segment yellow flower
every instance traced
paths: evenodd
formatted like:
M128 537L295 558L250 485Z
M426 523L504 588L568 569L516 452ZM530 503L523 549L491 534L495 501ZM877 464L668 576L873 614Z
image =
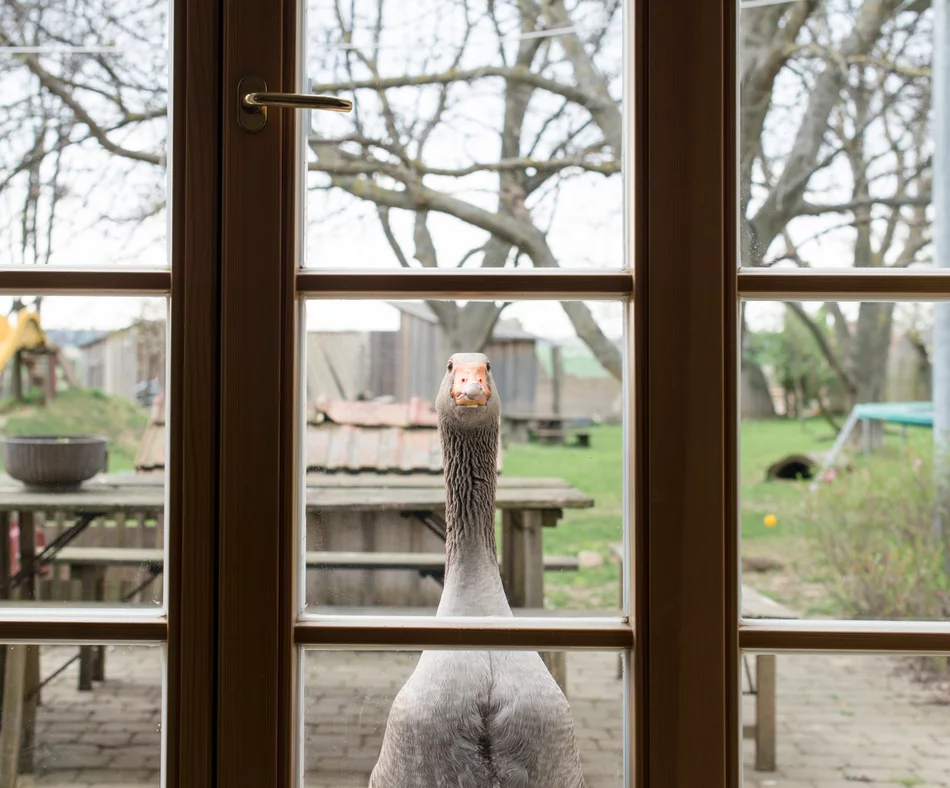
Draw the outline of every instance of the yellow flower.
M766 527L771 528L777 525L777 518L774 514L769 514L764 517L763 523Z

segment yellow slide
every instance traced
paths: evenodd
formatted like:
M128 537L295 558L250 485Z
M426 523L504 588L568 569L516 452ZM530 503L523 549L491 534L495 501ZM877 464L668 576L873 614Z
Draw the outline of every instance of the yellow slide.
M48 342L39 322L39 316L34 312L23 308L17 314L15 327L11 325L8 318L0 317L0 372L4 369L19 349L33 349L45 346Z

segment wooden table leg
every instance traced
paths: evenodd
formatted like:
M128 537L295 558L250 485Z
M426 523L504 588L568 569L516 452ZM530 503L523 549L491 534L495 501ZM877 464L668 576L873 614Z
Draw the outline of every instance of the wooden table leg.
M515 582L514 573L514 561L515 557L513 545L514 535L514 518L516 513L511 510L505 509L502 513L501 544L501 564L500 568L504 588L510 605L514 606L512 591Z
M33 774L35 746L35 725L37 709L39 701L39 693L34 691L40 683L39 645L26 645L26 665L23 692L31 697L23 699L22 708L22 729L19 758L19 774ZM34 512L19 512L19 538L21 571L33 568L36 553L35 549L36 541ZM25 601L32 601L36 599L36 575L33 571L19 588L19 598Z
M80 646L78 691L92 691L92 683L94 676L94 646ZM72 565L71 570L71 577L74 572L79 576L81 583L81 599L87 602L95 600L95 567L83 565Z
M92 678L96 681L105 681L105 645L92 646L93 652ZM94 586L95 600L100 603L104 603L105 591L105 583L106 567L96 567L94 570Z
M0 512L0 599L4 602L9 600L11 594L9 588L11 559L10 550L10 537L9 512ZM0 646L0 708L2 708L3 698L3 690L5 678L5 663L7 652L6 648Z
M542 512L538 510L504 510L503 515L503 535L502 564L503 580L511 607L544 608L544 573L542 531ZM567 694L566 656L564 652L542 652L541 657L562 689Z
M756 744L755 767L757 771L774 771L776 767L776 656L772 654L764 654L756 656L756 717L755 740Z
M21 739L23 720L24 683L26 677L27 645L6 646L4 684L7 690L4 696L2 711L2 719L4 723L0 729L0 788L16 788L21 746Z
M542 517L540 511L532 510L505 511L503 518L503 535L504 541L502 553L503 577L511 606L517 607L543 608L544 598L542 534Z

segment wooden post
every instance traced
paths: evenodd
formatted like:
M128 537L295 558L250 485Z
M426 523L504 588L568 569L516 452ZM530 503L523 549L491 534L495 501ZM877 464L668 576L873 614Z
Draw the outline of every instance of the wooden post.
M516 523L516 534L520 529L520 539L516 538L516 543L520 543L521 554L520 559L522 566L521 570L522 586L519 592L523 601L521 606L541 609L544 605L543 549L542 544L542 512L537 510L522 510L520 519L520 523Z
M765 654L756 656L756 721L755 738L756 742L755 767L757 771L774 771L776 767L776 658L774 654Z
M542 512L537 510L503 510L502 574L510 606L515 607L527 607L542 608L544 599L542 536Z
M18 765L21 749L21 739L24 697L23 691L26 672L27 648L24 644L5 647L6 655L4 677L4 684L12 691L5 693L2 709L2 727L0 727L0 788L16 788L17 784Z
M92 646L92 678L96 681L105 681L105 645ZM91 568L94 579L95 600L100 603L105 602L105 586L106 566Z
M10 596L9 586L11 561L10 550L10 540L9 513L4 511L0 513L0 600L8 600ZM5 664L7 649L0 646L0 708L2 708L4 692Z
M502 512L501 547L501 573L504 589L510 605L514 605L512 594L515 582L514 569L514 559L515 555L513 546L514 534L514 521L515 513L511 510L505 508Z
M537 510L503 510L503 527L502 574L510 606L515 607L544 609L544 589L542 535L543 512ZM567 694L566 656L564 652L540 652L541 657L562 689Z
M52 402L56 396L56 379L57 351L50 351L47 355L47 376L46 380L47 388L47 401Z
M80 646L78 691L92 691L92 682L96 673L94 653L96 646ZM79 575L81 580L81 599L85 602L90 602L95 599L96 591L96 571L94 566L88 565L80 565L73 568Z
M556 344L552 344L551 350L552 370L552 410L555 415L561 415L562 409L563 361L561 347Z
M12 397L15 402L22 402L24 397L22 378L22 362L21 351L14 352L12 367Z
M22 702L22 731L20 743L19 764L19 774L33 774L34 765L36 712L40 700L39 692L32 692L40 685L39 645L24 646L26 663L22 694L29 695L29 699L24 698ZM20 511L19 519L20 570L30 572L19 590L19 598L27 602L36 600L35 549L36 542L35 531L35 513L31 511Z

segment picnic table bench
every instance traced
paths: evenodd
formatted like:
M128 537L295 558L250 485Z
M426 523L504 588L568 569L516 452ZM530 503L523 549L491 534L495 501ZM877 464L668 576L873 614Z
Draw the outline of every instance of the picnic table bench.
M742 658L748 689L742 693L755 696L755 722L743 726L743 738L755 740L755 768L759 771L774 771L776 767L776 654L755 654L755 676L749 667L749 655L743 653ZM800 617L791 610L743 583L741 587L741 617L748 619L789 619ZM622 578L624 552L622 544L615 543L611 545L611 552L620 565ZM620 604L623 604L623 585L621 581Z
M578 447L586 447L590 446L591 428L591 418L557 414L525 414L514 413L502 415L503 427L503 437L511 441L525 443L533 438L540 444L567 444L572 437Z
M65 547L51 560L54 565L65 565L82 577L82 602L104 602L102 575L108 567L148 567L153 577L159 576L163 568L164 552L162 548L131 548ZM373 553L322 551L306 551L305 556L306 569L401 569L421 572L434 577L440 582L444 576L445 553ZM92 690L92 681L105 681L105 654L103 646L81 646L79 654L80 666L78 684L79 692ZM545 571L575 571L580 567L577 556L544 556L543 566ZM391 608L378 608L385 615L396 615ZM561 670L556 676L566 685L566 678ZM366 607L355 608L365 615ZM321 613L331 608L321 606ZM527 608L514 608L522 612ZM420 615L417 609L413 615Z

